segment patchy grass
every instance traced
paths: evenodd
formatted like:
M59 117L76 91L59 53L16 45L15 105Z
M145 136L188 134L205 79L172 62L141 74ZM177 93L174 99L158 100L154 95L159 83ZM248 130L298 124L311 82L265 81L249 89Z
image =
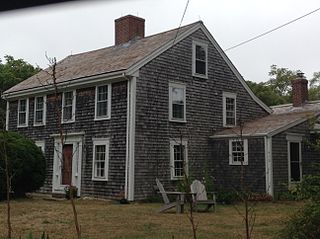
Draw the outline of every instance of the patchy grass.
M181 239L188 238L192 238L191 226L188 220L187 213L181 214L175 214L174 210L167 213L157 213L156 210L161 204L143 203L134 203L127 205L121 205L103 201L91 200L79 200L76 202L82 234L84 239L103 239L107 238L118 239L137 239L152 238L156 239L169 238ZM68 201L50 201L35 199L24 199L12 201L12 222L15 238L25 238L28 233L32 231L35 236L39 237L43 231L48 232L51 238L72 239L75 235L71 207ZM234 206L224 206L218 205L216 213L195 213L195 218L198 225L198 235L200 239L229 238L242 238L244 234L242 219L234 208ZM261 239L270 238L274 238L278 232L282 227L284 220L304 204L297 202L266 202L264 203L258 203L256 208L257 214L256 223L253 237ZM0 201L0 238L5 235L6 229L5 203Z

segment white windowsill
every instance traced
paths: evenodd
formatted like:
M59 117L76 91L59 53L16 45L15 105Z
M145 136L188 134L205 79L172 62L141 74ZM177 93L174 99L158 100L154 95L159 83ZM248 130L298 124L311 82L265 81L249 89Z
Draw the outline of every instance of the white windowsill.
M188 121L184 120L174 119L169 119L170 122L182 123L186 123Z
M112 118L110 117L102 117L100 118L94 118L94 121L98 121L109 120Z
M105 179L99 178L92 178L92 181L98 181L105 182L109 180L106 178Z
M28 125L18 125L17 128L24 128L28 127Z
M196 73L193 73L193 76L196 77L206 79L208 79L208 75L204 75Z

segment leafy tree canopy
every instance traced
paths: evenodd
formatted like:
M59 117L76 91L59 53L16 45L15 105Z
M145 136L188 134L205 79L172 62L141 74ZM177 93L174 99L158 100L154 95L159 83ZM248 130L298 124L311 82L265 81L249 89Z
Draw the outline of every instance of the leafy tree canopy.
M6 90L20 82L28 78L37 73L41 70L39 67L35 67L25 61L21 59L14 59L14 57L9 55L5 55L7 56L4 56L5 62L3 62L0 58L0 89L1 93Z
M269 75L270 79L265 82L255 83L256 82L247 81L248 85L257 97L262 100L265 104L269 106L290 103L292 98L292 80L295 79L297 72L296 70L290 70L286 68L280 68L276 65L271 65ZM320 100L320 72L314 72L312 79L309 80L309 100Z

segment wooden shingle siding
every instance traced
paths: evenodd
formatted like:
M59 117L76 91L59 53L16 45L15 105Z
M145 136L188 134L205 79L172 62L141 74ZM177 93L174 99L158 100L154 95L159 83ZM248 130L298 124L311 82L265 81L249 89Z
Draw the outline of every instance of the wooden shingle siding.
M242 121L251 120L268 114L252 99L220 55L200 29L141 68L137 82L136 107L135 177L135 199L141 199L152 193L155 183L155 178L159 177L166 189L175 186L178 182L170 180L170 162L169 149L170 139L183 137L188 143L188 149L189 171L192 178L202 179L206 170L210 172L215 165L209 163L214 159L210 158L212 145L210 143L209 137L222 128L222 95L223 91L237 93L237 118L241 115ZM169 122L168 108L169 102L169 82L185 83L186 87L186 123ZM208 44L208 80L192 76L192 40L198 40ZM210 169L205 169L210 164Z
M81 193L82 196L88 195L106 198L115 198L124 192L125 174L126 146L127 106L127 81L117 82L112 84L111 120L94 121L95 103L95 87L80 89L76 90L76 114L74 123L63 124L64 132L69 133L85 132L84 139L84 146L83 151ZM34 102L34 98L29 98L29 126L25 128L17 128L17 101L10 102L9 126L9 130L21 133L34 140L45 140L45 154L47 162L47 172L46 181L42 191L48 192L52 191L52 181L54 146L54 140L50 135L59 133L54 107L54 95L48 95L47 100L47 122L45 126L33 126L34 112L33 113ZM109 161L109 180L104 182L92 182L92 159L93 155L92 150L93 147L92 138L110 138Z
M235 189L240 190L241 172L241 165L229 165L229 139L224 139L222 140L214 140L212 143L212 154L210 162L210 167L214 168L213 177L215 178L214 185L218 190L229 190L231 191ZM248 165L243 166L243 171L244 187L248 190L252 192L266 193L265 172L265 165L264 142L264 138L255 138L251 137L253 138L248 138Z
M301 149L302 163L302 174L305 175L310 174L315 172L315 168L313 164L318 161L320 157L320 151L315 151L312 147L308 146L308 142L310 142L309 127L309 122L307 121L274 136L272 140L273 150L273 162L274 188L275 192L282 192L288 190L288 145L286 137L289 134L297 134L302 135Z

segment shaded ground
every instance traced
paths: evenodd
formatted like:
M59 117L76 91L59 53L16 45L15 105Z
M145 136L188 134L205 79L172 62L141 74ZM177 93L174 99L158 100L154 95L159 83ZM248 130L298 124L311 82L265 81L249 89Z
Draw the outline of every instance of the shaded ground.
M80 221L83 238L90 239L105 239L109 238L116 239L132 239L155 238L153 239L172 238L179 239L192 238L191 226L188 220L187 213L176 215L174 211L160 214L155 212L161 204L137 203L126 205L121 205L103 201L91 200L79 200L76 202ZM74 238L75 234L73 224L71 207L69 201L50 201L38 199L13 200L12 205L13 216L12 221L15 238L26 238L26 235L31 231L38 236L44 231L48 232L51 239L58 238L68 239ZM198 223L198 233L199 239L230 238L242 238L243 232L243 227L242 220L233 206L227 206L217 205L217 213L195 213L195 218ZM254 231L254 238L264 239L265 238L274 238L279 230L282 228L282 224L287 217L302 206L302 203L296 202L279 202L275 203L269 202L267 203L259 203L256 208L257 214L256 225ZM0 201L0 238L5 235L6 229L5 218L5 203Z

